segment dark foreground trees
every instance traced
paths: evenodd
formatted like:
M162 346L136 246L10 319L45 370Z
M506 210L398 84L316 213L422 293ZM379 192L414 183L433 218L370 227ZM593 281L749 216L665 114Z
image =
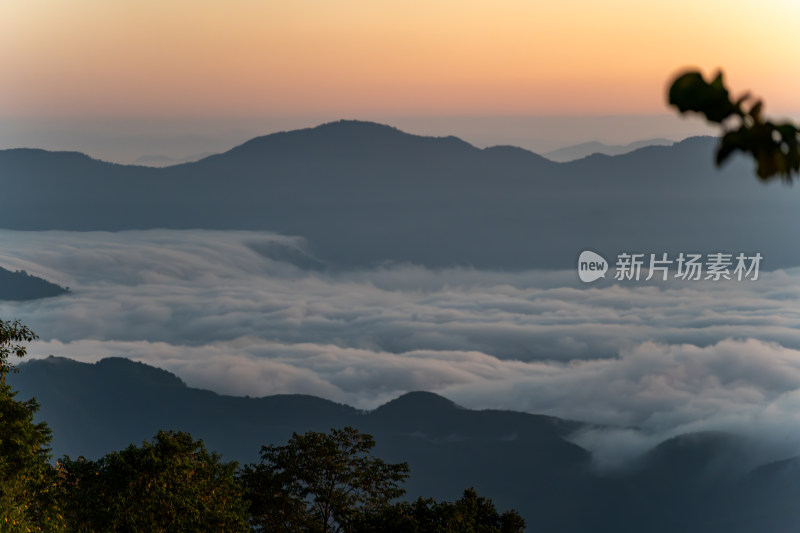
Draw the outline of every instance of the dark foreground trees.
M354 531L361 533L375 532L396 533L522 533L525 529L525 521L516 511L512 510L499 513L490 499L480 496L472 487L464 491L462 498L454 502L438 502L432 499L420 498L413 502L403 502L393 506L384 508L382 512L372 515L366 516Z
M213 532L217 533L252 531L271 532L337 532L358 533L381 532L412 533L522 533L526 523L516 511L498 512L490 499L479 496L475 490L467 488L462 498L452 503L420 498L413 502L394 502L404 491L399 485L409 476L407 463L389 464L370 454L374 439L350 427L326 433L309 432L302 435L294 434L286 445L262 447L262 462L245 467L235 476L236 464L223 462L186 433L159 432L152 442L111 453L96 461L63 459L59 466L59 483L65 531L74 532Z
M353 428L334 429L329 433L294 434L286 445L262 447L261 462L238 471L236 462L224 462L217 453L207 451L202 442L183 432L159 432L152 441L110 453L97 460L63 458L54 466L50 461L50 432L46 424L33 422L38 405L33 399L21 402L4 378L15 369L8 360L11 355L25 356L25 344L37 336L21 323L0 321L0 533L37 532L221 533L253 531L326 532L364 533L373 531L419 533L516 533L524 530L524 521L514 510L499 514L490 500L468 488L461 499L451 503L419 498L416 502L395 502L405 491L400 485L409 477L407 463L389 464L371 454L375 439Z
M369 453L375 444L373 438L350 427L332 430L330 434L311 432L300 435L295 433L285 446L266 446L261 449L261 463L245 467L240 477L247 491L253 528L258 531L272 532L425 533L521 533L526 523L516 511L498 512L490 499L479 496L474 489L466 489L462 498L454 502L442 502L421 498L413 502L392 502L406 492L400 485L409 475L407 463L387 464Z
M55 470L49 462L50 456L49 444L52 437L48 428L44 423L34 423L34 416L39 406L34 399L21 401L16 398L17 393L6 383L6 375L15 370L9 361L11 354L22 358L27 354L23 343L32 341L37 337L30 329L16 321L8 322L0 320L0 531L12 533L34 531L60 532L63 526L57 503L60 491Z
M98 461L64 459L60 462L62 482L65 489L64 516L71 531L150 532L154 533L212 531L222 533L247 531L247 505L242 496L242 491L234 476L238 465L234 462L224 463L216 453L208 453L201 440L194 440L189 433L160 431L153 440L139 447L132 445L122 451L109 453Z
M261 531L314 531L329 532L352 531L356 524L368 516L382 512L392 501L406 493L399 485L407 478L409 469L407 463L387 464L369 452L375 446L374 438L351 427L333 429L330 434L308 432L302 435L295 433L285 446L262 446L260 464L246 466L241 476L242 483L248 489L253 525Z

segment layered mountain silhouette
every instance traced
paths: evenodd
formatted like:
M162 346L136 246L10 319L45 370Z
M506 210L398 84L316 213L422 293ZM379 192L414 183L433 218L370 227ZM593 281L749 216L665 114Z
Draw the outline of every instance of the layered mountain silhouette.
M635 150L649 146L668 146L674 144L674 141L660 138L638 141L624 145L609 145L604 143L593 141L565 147L542 154L550 160L558 162L565 162L575 160L595 154L614 155L619 155L631 152Z
M800 247L788 246L800 221L795 192L776 185L765 187L754 179L750 162L736 159L720 172L713 167L714 138L694 138L669 146L651 146L618 156L593 155L570 163L557 163L520 148L506 147L479 149L454 137L420 137L375 123L341 121L316 127L259 137L233 149L195 162L160 168L117 165L94 160L82 154L25 149L0 150L0 229L114 230L156 228L256 229L306 237L315 260L327 266L362 266L388 262L410 262L436 267L459 265L506 269L571 267L580 251L587 248L611 255L621 252L762 252L765 269L800 264Z
M800 265L800 248L792 245L800 219L795 190L756 182L750 162L736 159L720 172L713 167L714 138L694 138L669 146L649 146L616 156L597 154L560 164L523 149L505 146L479 149L454 137L420 137L375 123L344 121L256 138L223 154L161 168L109 164L75 153L22 149L0 151L0 228L23 230L118 230L155 228L254 229L304 236L309 252L271 243L255 251L309 269L363 266L386 262L413 262L433 267L468 265L484 268L572 268L580 250L591 249L610 256L620 252L761 252L767 269ZM190 387L168 372L124 359L107 359L91 365L54 357L25 363L9 380L24 399L34 395L42 405L39 417L53 427L55 455L96 457L152 437L160 429L187 430L228 459L255 461L261 445L284 443L292 433L351 425L376 436L377 454L389 461L410 462L409 495L454 499L469 485L492 497L500 508L516 507L526 518L530 531L592 532L796 532L800 509L795 502L800 483L800 458L765 464L756 461L743 437L721 433L683 434L662 443L617 472L597 471L591 453L570 440L586 424L546 416L498 410L473 411L427 391L408 393L368 413L312 396L288 395L254 398L226 396ZM46 284L22 273L9 273L7 287L24 290L26 297L44 294Z
M10 271L4 268L0 267L0 300L9 300L16 301L31 300L62 295L67 293L68 289L55 284L36 276L31 275L24 271Z
M708 432L683 435L664 441L620 471L604 472L595 469L590 452L569 441L571 434L587 426L579 422L510 411L465 409L440 396L426 392L410 392L369 412L306 395L281 395L258 398L224 396L191 387L169 372L125 359L112 358L89 364L53 357L19 364L19 373L8 377L22 400L35 396L42 406L37 418L47 421L54 433L53 447L55 455L95 457L150 438L161 428L188 431L229 460L256 461L261 444L284 444L293 432L318 431L349 425L376 436L376 454L389 462L408 461L411 471L407 495L454 499L469 485L492 498L499 508L517 508L527 520L529 531L592 532L795 532L800 515L795 496L800 485L800 460L795 458L759 466L752 464L748 441L736 435Z

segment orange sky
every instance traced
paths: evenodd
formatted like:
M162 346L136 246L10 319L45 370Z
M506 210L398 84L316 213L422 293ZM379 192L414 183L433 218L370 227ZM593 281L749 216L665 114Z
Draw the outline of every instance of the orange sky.
M767 100L769 112L800 110L800 48L796 40L800 23L800 0L674 0L669 2L633 0L505 0L485 1L463 0L134 0L3 0L0 4L0 117L217 116L283 115L466 115L663 113L665 82L682 66L695 65L707 72L723 65L735 91L750 89Z

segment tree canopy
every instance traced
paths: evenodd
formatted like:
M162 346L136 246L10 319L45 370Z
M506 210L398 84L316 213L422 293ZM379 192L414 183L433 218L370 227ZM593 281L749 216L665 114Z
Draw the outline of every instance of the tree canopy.
M224 463L216 453L208 453L201 440L195 440L188 433L160 431L151 442L145 442L140 446L131 445L122 451L109 453L98 461L88 461L82 458L75 461L65 458L60 464L67 493L64 508L71 529L77 531L102 531L162 533L211 531L220 533L247 531L246 503L242 497L242 491L234 476L237 466L236 462Z
M406 492L398 485L407 478L409 469L407 463L389 464L369 453L375 444L373 437L350 427L332 430L330 434L310 432L301 435L296 432L285 446L262 446L260 463L246 467L241 478L248 490L254 524L265 531L298 531L297 524L303 524L302 531L340 532L348 530L365 515L380 511Z
M49 464L51 433L46 423L34 423L34 416L40 406L33 398L23 401L16 399L17 394L6 381L8 373L16 370L9 361L10 356L24 357L28 353L24 344L38 338L31 330L17 321L9 322L0 320L0 530L13 533L19 531L61 531L63 526L57 505L59 490L55 469Z
M800 175L800 127L789 122L774 122L762 116L763 102L752 98L749 93L733 100L724 82L722 73L718 72L711 81L706 81L698 71L687 71L678 76L669 87L668 101L682 113L695 112L704 115L708 121L721 127L723 133L716 154L716 164L721 165L735 152L739 151L749 154L756 163L756 174L762 181L777 177L790 182L794 175Z
M514 510L505 511L501 514L490 499L479 495L474 488L467 488L460 499L453 502L438 502L429 498L419 498L412 502L403 502L384 509L379 513L365 517L355 530L364 533L460 533L464 532L479 533L523 533L526 525L524 519Z

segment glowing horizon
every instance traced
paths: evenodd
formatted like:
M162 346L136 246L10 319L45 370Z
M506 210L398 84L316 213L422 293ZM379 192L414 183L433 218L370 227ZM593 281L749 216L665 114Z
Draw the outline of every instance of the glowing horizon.
M568 0L552 5L518 0L501 2L373 2L354 0L320 3L304 0L283 3L237 0L223 4L182 0L122 2L37 0L4 2L0 7L1 117L227 116L335 114L339 116L398 115L640 114L665 112L664 91L669 78L690 65L709 73L722 66L734 91L750 90L767 101L769 112L790 112L800 108L800 56L793 52L796 21L800 19L800 4L786 0L707 2L700 6L686 0L646 4L632 0L607 1Z

